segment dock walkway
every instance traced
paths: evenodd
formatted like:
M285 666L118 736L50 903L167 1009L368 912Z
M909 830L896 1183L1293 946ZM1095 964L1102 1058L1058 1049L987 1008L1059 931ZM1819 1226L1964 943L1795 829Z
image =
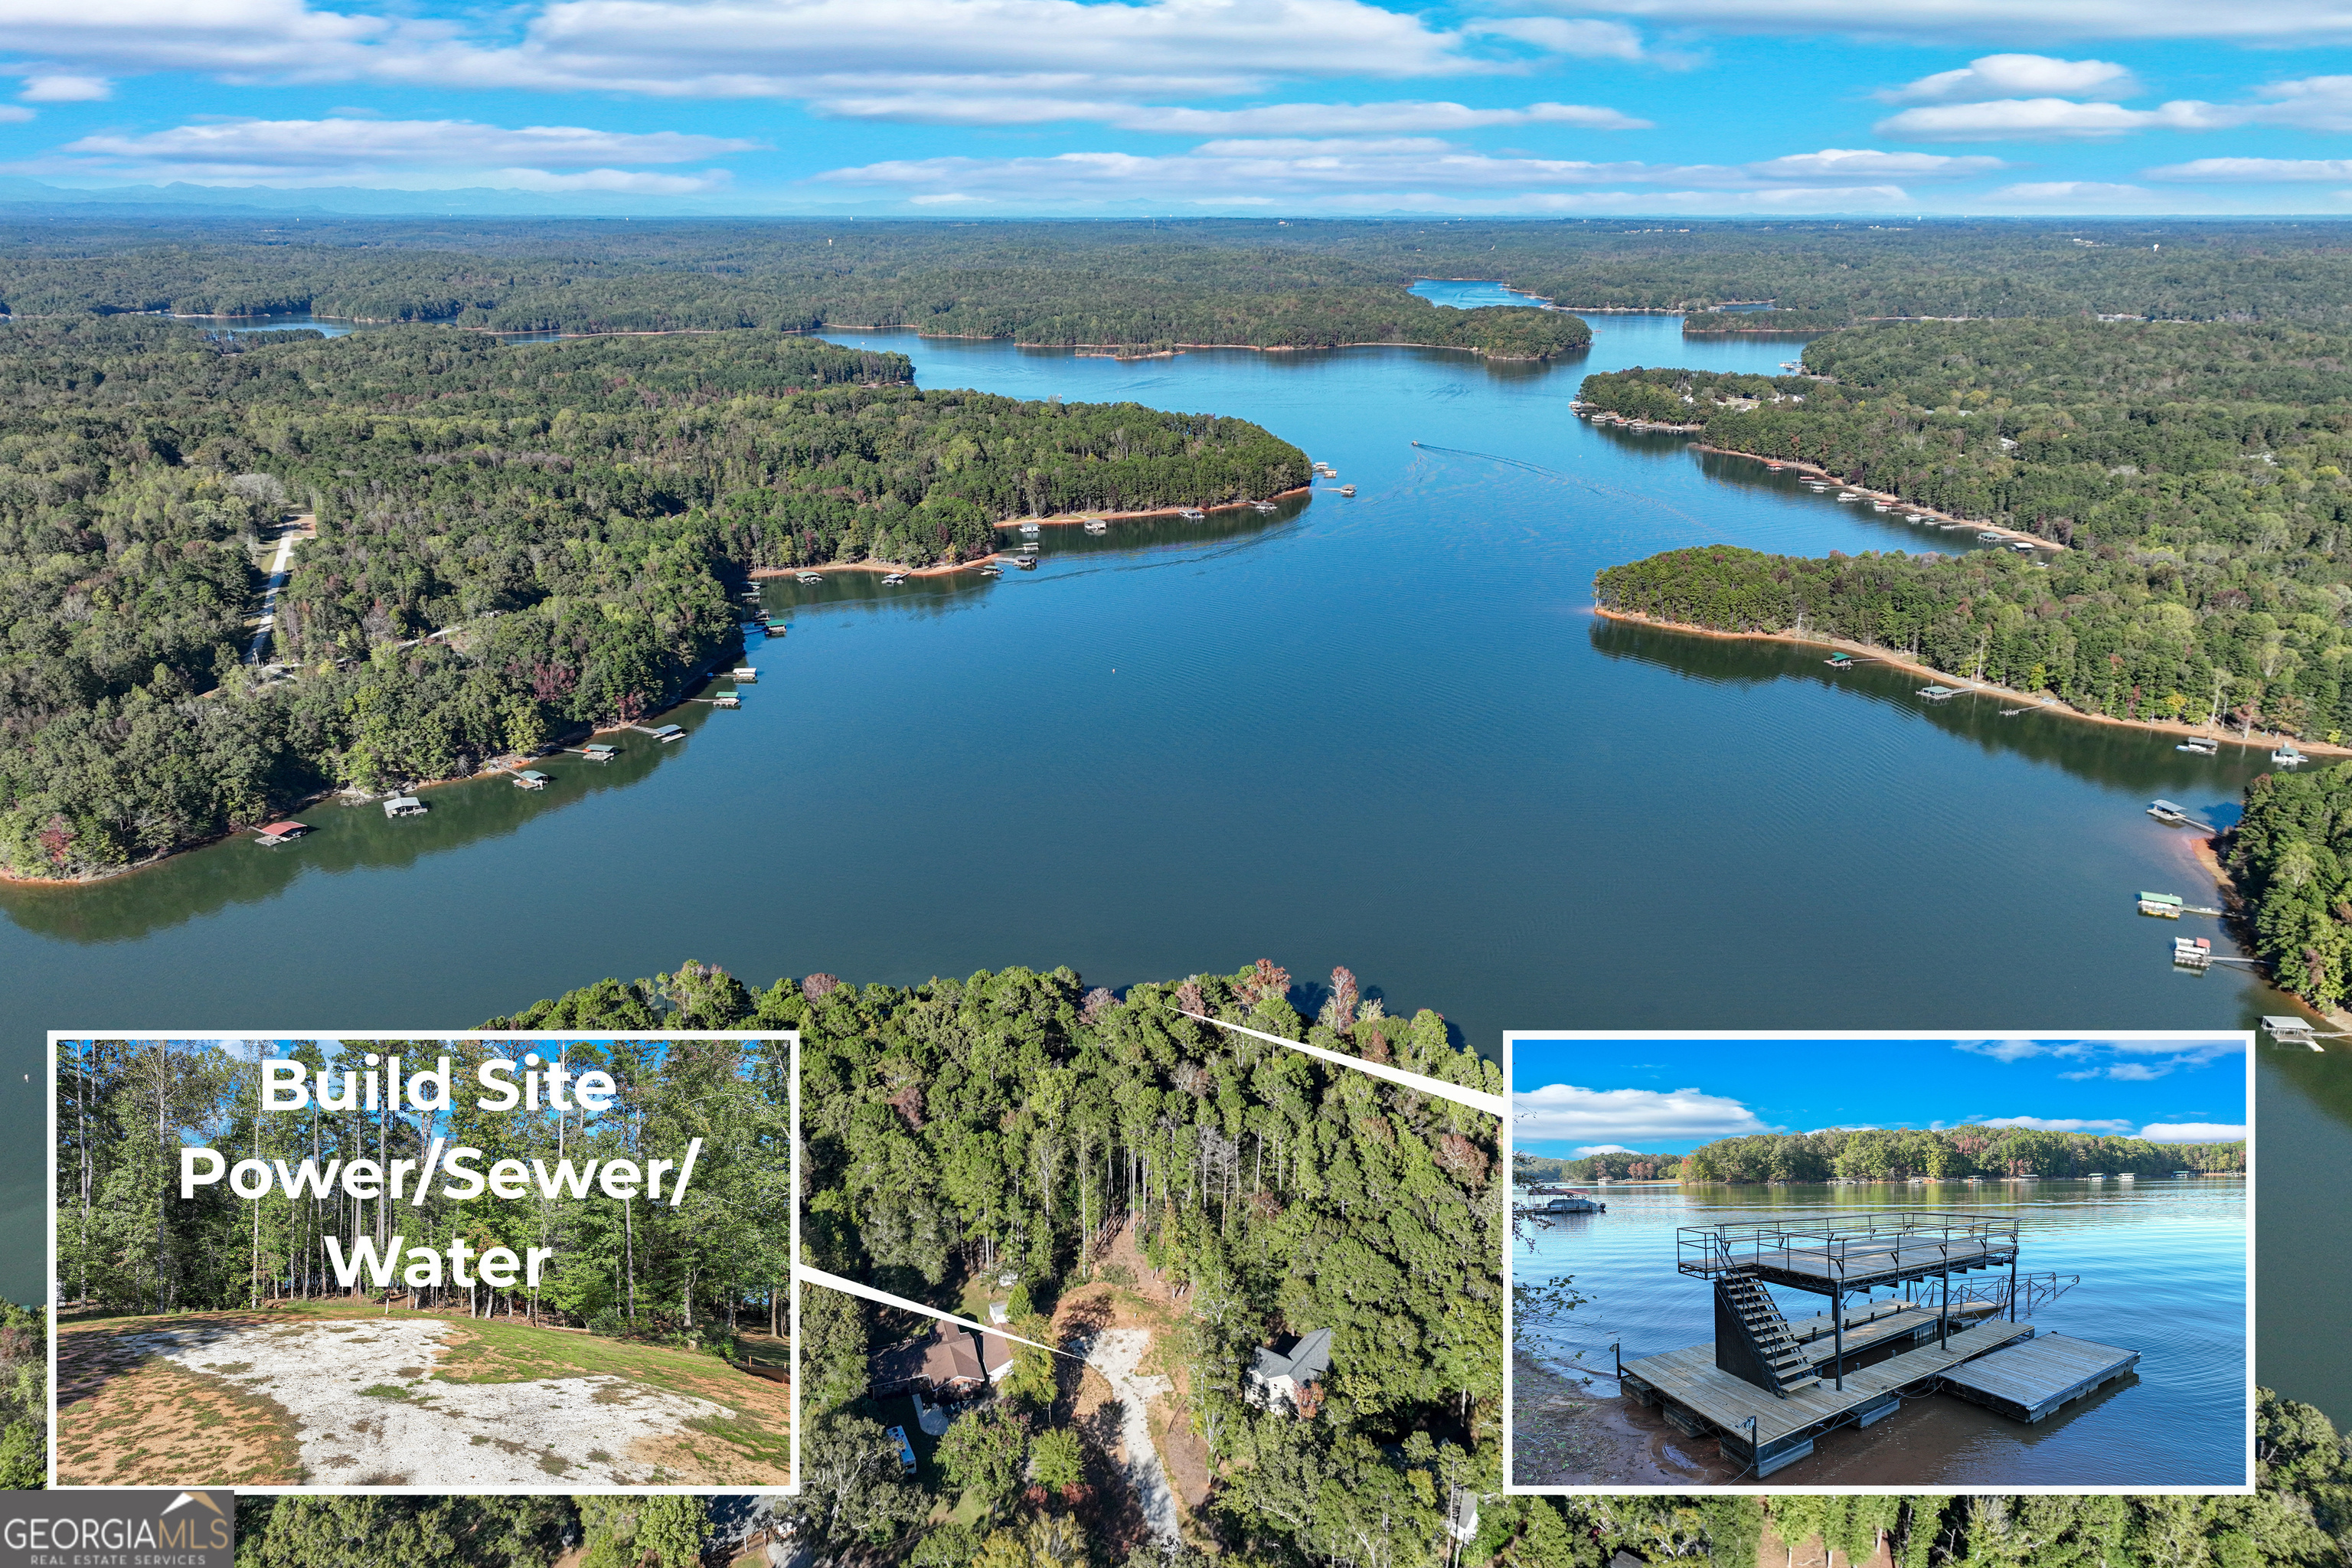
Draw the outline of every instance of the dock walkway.
M1937 1385L1945 1391L2029 1425L2131 1371L2139 1360L2139 1352L2052 1332L1975 1360L1940 1375Z
M1943 1347L1930 1343L1845 1375L1843 1391L1825 1381L1779 1396L1717 1367L1711 1342L1623 1363L1622 1384L1637 1400L1659 1406L1671 1423L1694 1436L1715 1434L1727 1456L1736 1462L1753 1462L1758 1479L1811 1454L1815 1438L1844 1424L1867 1426L1899 1408L1899 1392L1930 1384L1955 1366L2034 1336L2032 1325L1998 1321L1952 1332Z

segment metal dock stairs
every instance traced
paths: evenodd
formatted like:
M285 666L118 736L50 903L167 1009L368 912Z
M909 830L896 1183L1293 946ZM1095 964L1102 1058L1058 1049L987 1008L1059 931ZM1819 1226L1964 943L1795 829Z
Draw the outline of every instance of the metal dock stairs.
M1748 1366L1726 1368L1780 1396L1820 1383L1812 1369L1813 1359L1799 1346L1782 1312L1749 1269L1738 1269L1718 1274L1715 1279L1718 1361L1746 1359Z

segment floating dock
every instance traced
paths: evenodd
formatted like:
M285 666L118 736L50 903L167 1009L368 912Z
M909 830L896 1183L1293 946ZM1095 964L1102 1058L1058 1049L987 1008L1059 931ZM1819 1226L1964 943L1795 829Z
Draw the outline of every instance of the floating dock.
M1898 1410L1903 1399L1947 1390L2030 1423L2131 1370L2138 1353L2057 1335L2043 1353L2013 1356L1979 1377L1960 1370L2033 1342L2037 1331L2022 1318L2075 1284L2077 1277L2019 1273L2021 1237L2015 1215L1928 1209L1898 1209L1684 1226L1677 1231L1675 1270L1711 1285L1716 1341L1618 1363L1625 1397L1660 1409L1669 1422L1692 1436L1716 1436L1726 1457L1762 1479L1811 1454L1818 1439L1843 1426L1866 1426ZM1826 1298L1826 1311L1790 1319L1767 1286ZM1973 1285L1954 1280L1976 1272L1991 1277ZM1882 1301L1869 1299L1881 1289L1902 1293Z
M1868 1368L1846 1373L1843 1391L1821 1382L1778 1395L1717 1367L1715 1347L1703 1345L1624 1363L1620 1380L1631 1396L1659 1408L1670 1423L1691 1436L1716 1436L1727 1458L1753 1466L1759 1479L1813 1453L1816 1439L1843 1426L1866 1426L1898 1409L1902 1394L1927 1392L1938 1376L1967 1361L2033 1336L2033 1327L2003 1320L1951 1333L1945 1344L1910 1351Z
M2052 1332L1979 1357L1940 1375L1939 1389L2027 1424L2036 1423L2065 1405L2131 1373L2139 1359L2139 1352Z

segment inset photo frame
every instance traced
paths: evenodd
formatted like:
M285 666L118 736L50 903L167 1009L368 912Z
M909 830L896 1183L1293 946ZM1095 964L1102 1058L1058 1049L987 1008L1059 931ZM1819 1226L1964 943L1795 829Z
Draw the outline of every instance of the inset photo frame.
M797 1461L798 1033L571 1031L293 1031L192 1037L98 1031L51 1034L52 1487L233 1487L241 1491L410 1493L791 1492Z
M1515 1493L1862 1492L2248 1493L2252 1490L2252 1035L2229 1032L1550 1032L1508 1033L1505 1044L1511 1214L1507 1244L1505 1487Z

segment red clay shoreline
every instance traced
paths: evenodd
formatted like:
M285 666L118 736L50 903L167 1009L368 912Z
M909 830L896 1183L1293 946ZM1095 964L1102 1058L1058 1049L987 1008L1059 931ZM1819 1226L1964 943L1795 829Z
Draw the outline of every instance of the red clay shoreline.
M755 568L748 574L754 579L776 579L807 573L872 572L915 576L941 576L966 570L979 563L1012 558L1005 551L992 551L986 554L961 562L919 567L869 559L852 563L830 563L793 566ZM1110 521L1178 516L1188 508L1175 506L1135 510L1108 510L1008 519L992 526L1001 528L1033 523L1042 526L1079 526L1090 518ZM1312 492L1311 482L1262 499L1271 502ZM1194 509L1206 512L1231 510L1257 504L1245 500Z
M2052 699L1939 670L1916 658L1874 645L1846 639L1779 632L1727 631L1596 605L1591 612L1599 617L1696 636L1733 640L1759 640L1840 649L1868 660L1954 686L1963 691L2013 700L2038 711L2081 721L2181 736L2201 736L2252 749L2272 748L2289 737L2271 731L2231 736L2225 729L2164 720L2128 719L2084 712ZM2296 739L2294 743L2306 752L2352 757L2352 746Z

